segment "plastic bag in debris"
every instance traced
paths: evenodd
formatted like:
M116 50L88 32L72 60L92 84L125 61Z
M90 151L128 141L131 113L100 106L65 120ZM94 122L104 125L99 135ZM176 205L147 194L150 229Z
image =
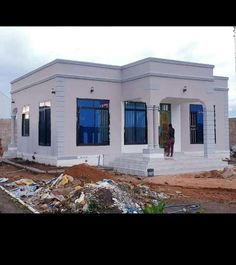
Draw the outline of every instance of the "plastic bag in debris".
M33 180L29 179L21 179L14 182L18 185L28 185L26 186L31 185L35 185L36 184Z
M33 196L38 188L38 186L36 185L24 185L26 186L22 186L14 189L10 191L11 193L12 194L18 198L20 198L24 196L25 197Z
M74 180L72 176L68 175L61 174L58 178L55 179L55 181L53 181L51 187L57 186L56 187L64 186L70 182L74 182L72 181Z
M8 178L0 178L0 183L3 183L8 181Z

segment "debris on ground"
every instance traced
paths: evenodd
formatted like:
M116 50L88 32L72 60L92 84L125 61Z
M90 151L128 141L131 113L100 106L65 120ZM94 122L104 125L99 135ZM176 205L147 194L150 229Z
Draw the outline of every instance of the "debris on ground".
M142 184L132 184L128 182L111 179L108 173L95 167L85 164L81 164L72 167L65 171L65 173L48 181L34 181L30 179L21 179L4 185L9 188L11 193L25 201L30 206L43 213L128 213L143 213L143 209L147 206L148 203L157 203L169 198L169 196L163 192L158 192L152 191L149 187Z
M205 172L200 173L195 175L195 178L221 178L219 179L231 178L236 177L236 168L232 166L228 166L221 170L213 170Z
M8 178L0 178L0 183L2 183L8 181Z

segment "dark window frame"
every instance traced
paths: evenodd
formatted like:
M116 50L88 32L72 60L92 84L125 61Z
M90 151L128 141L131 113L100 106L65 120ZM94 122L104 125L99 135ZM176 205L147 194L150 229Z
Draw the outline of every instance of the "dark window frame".
M147 107L145 102L141 102L125 101L124 104L124 145L146 145L148 144L147 133ZM131 143L132 142L127 142L127 138L126 133L127 132L126 125L126 111L133 111L134 113L134 120L135 124L134 128L135 142ZM137 129L138 127L136 125L137 121L136 116L137 118L137 112L144 112L145 116L145 138L143 143L137 141ZM141 103L144 104L145 108L141 109L135 106ZM130 104L133 103L135 107L126 107L126 105Z
M109 146L110 144L110 100L106 99L100 99L82 98L76 98L76 115L77 119L76 124L76 146ZM102 110L107 112L107 124L106 128L107 128L108 141L100 144L96 143L88 143L88 144L80 142L80 109L84 110L86 109L90 110L94 110L94 122L96 121L95 117L96 113L96 110ZM108 107L106 108L96 107L92 106L83 106L79 107L79 100L84 101L88 100L93 101L105 101L108 103ZM96 128L94 124L94 129Z
M39 114L38 131L38 145L41 146L51 146L51 105L49 106L39 106Z

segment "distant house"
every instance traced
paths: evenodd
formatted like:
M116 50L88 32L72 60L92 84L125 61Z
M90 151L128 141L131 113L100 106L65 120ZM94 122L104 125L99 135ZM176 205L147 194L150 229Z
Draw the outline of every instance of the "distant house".
M99 164L108 165L124 154L140 154L146 159L137 161L133 168L138 167L148 159L156 158L163 159L163 149L166 143L168 124L172 123L175 130L175 152L186 155L196 154L206 157L217 156L221 158L229 156L228 94L228 77L213 76L213 65L170 60L154 58L147 58L142 60L122 66L117 66L75 61L57 59L11 82L13 128L11 150L16 156L31 160L33 156L36 161L59 166L70 165L86 162L93 164Z

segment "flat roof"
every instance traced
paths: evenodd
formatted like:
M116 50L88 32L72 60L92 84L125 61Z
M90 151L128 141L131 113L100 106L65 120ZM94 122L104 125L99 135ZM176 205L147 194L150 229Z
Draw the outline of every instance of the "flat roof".
M51 66L57 63L66 64L78 65L95 67L111 69L117 70L121 70L125 69L141 64L148 62L154 62L170 64L183 65L198 67L210 68L214 68L214 65L206 64L181 61L166 59L156 58L152 57L148 57L148 58L143 59L121 66L111 65L107 64L95 63L90 62L78 61L62 59L56 59L34 70L29 72L22 76L11 81L11 85L12 84L33 74L43 69Z

